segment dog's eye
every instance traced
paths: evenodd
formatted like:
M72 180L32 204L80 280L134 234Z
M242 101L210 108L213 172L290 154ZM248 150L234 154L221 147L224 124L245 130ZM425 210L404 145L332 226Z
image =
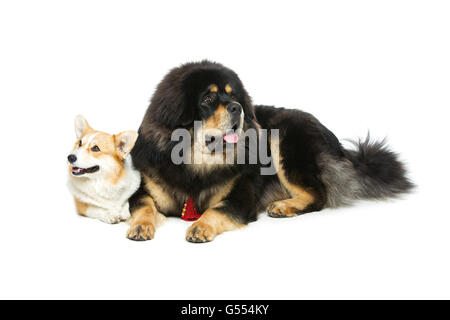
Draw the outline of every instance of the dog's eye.
M209 104L213 102L214 98L212 96L208 95L203 98L203 103Z
M78 146L81 147L82 145L82 140L80 140Z
M91 151L95 152L99 152L100 151L99 147L95 145L95 147L94 145L91 149Z
M237 101L237 97L234 95L232 95L230 96L232 100Z

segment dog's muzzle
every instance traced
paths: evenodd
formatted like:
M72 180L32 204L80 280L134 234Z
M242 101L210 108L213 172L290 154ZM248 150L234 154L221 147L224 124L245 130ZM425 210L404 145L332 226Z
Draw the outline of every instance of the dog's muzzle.
M236 130L240 125L242 110L242 106L238 103L232 102L234 103L230 103L227 107L227 111L229 115L233 128L231 129Z

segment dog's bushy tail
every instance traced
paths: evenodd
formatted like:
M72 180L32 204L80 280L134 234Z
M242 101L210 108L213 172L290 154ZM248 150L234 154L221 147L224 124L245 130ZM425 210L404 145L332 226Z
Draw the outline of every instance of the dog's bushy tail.
M344 159L337 159L323 154L319 160L322 169L322 180L327 188L327 207L334 207L351 204L354 200L361 199L383 199L391 197L396 197L412 190L414 185L407 177L407 171L404 164L398 159L398 155L389 149L386 143L385 139L381 141L371 141L368 133L366 140L352 141L356 148L354 150L348 149L344 150Z

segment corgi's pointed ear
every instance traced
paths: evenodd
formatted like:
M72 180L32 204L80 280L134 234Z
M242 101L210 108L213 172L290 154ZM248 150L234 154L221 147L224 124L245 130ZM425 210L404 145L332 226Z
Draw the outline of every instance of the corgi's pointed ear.
M117 153L123 158L127 156L134 146L138 136L138 133L135 131L129 130L131 131L125 131L115 135L115 140Z
M82 137L83 135L90 127L87 121L82 115L78 115L75 119L75 129L76 135L78 139Z

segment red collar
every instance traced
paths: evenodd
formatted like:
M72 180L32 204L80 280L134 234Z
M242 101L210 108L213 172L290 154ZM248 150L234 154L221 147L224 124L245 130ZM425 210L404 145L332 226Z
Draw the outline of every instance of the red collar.
M198 213L195 208L193 198L191 197L190 196L184 204L183 209L181 214L181 218L186 221L194 221L198 220L201 216L202 215Z

